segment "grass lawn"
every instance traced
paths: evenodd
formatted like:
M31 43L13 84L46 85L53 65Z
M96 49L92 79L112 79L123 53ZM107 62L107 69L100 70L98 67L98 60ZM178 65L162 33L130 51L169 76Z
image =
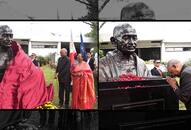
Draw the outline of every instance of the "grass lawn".
M53 102L57 107L59 105L58 92L59 91L58 82L55 78L54 80L55 71L56 70L52 69L47 65L45 66L43 66L42 69L44 73L45 77L45 78L47 85L52 82L53 82L54 86L54 97ZM97 91L97 83L95 80L95 88ZM96 110L97 108L97 102L94 107ZM70 104L71 102L71 93L70 95ZM96 94L97 96L97 92L96 90Z
M46 82L47 85L51 83L52 81L54 85L54 95L53 102L57 107L59 103L58 94L58 82L55 78L54 80L55 71L56 70L52 69L47 65L48 66L43 66L42 69L44 73Z

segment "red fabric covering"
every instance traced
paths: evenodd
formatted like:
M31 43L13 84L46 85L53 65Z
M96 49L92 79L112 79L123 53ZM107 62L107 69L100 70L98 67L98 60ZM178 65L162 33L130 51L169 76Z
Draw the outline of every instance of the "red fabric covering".
M34 65L30 59L16 42L15 42L11 45L15 53L16 51L16 56L12 59L8 67L5 72L4 76L0 84L0 109L33 109L39 106L44 104L49 101L53 100L53 86L51 83L47 88L46 86L44 76L42 70Z
M79 64L73 67L72 73L77 74L77 73L81 73L83 75L79 76L72 76L73 85L72 92L72 108L75 109L93 109L93 106L96 101L96 98L94 88L94 80L92 72L89 66L86 62L83 62L83 63L79 65Z

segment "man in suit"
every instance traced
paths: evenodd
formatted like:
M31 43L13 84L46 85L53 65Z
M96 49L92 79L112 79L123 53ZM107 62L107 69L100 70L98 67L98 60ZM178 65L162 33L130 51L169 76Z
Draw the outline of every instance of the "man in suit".
M61 57L58 60L58 62L56 70L56 77L58 78L59 84L59 107L63 107L61 106L65 105L65 108L68 108L69 106L70 89L71 76L70 71L70 62L68 57L67 56L67 49L63 48L62 48L60 52ZM63 104L64 102L65 104Z
M184 103L187 110L191 110L191 67L189 66L187 66L179 61L180 60L173 59L169 61L168 61L167 65L167 69L168 71L171 75L171 77L169 77L168 76L167 81L173 89L175 93L182 102ZM180 79L179 85L173 77L179 77Z
M159 67L160 67L160 60L154 60L153 63L154 63L154 67L151 71L151 74L154 76L161 76L162 77L163 76L162 72Z
M87 63L88 63L92 71L94 71L95 67L94 60L95 62L95 60L92 55L91 53L87 53L88 59L87 58Z
M31 57L32 61L33 62L35 66L40 67L39 63L37 59L37 57L35 53L32 53Z

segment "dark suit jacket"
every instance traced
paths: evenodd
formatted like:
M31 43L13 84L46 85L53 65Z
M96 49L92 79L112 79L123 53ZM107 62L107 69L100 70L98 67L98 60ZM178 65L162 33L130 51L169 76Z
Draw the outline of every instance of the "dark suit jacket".
M183 67L180 74L180 86L175 91L176 94L183 103L185 104L186 108L191 110L191 67L189 66L183 65Z
M38 67L39 66L39 62L35 59L34 58L33 63L34 65Z
M93 58L91 58L89 62L89 65L92 71L96 68L95 67L94 63L95 59Z
M155 66L151 71L151 74L154 76L161 76L159 72Z
M58 60L57 68L56 69L56 73L58 73L58 78L59 82L70 82L71 81L70 66L70 62L68 57L66 56L64 57L60 57Z

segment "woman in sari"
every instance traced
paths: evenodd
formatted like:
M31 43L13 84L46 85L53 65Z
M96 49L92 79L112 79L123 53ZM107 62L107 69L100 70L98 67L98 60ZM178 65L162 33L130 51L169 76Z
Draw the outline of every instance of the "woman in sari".
M72 77L73 86L72 89L72 109L93 109L93 106L96 101L96 98L94 88L94 81L93 74L90 67L89 66L84 60L83 62L83 58L81 54L78 54L77 58L78 62L76 65L74 65L71 71Z

